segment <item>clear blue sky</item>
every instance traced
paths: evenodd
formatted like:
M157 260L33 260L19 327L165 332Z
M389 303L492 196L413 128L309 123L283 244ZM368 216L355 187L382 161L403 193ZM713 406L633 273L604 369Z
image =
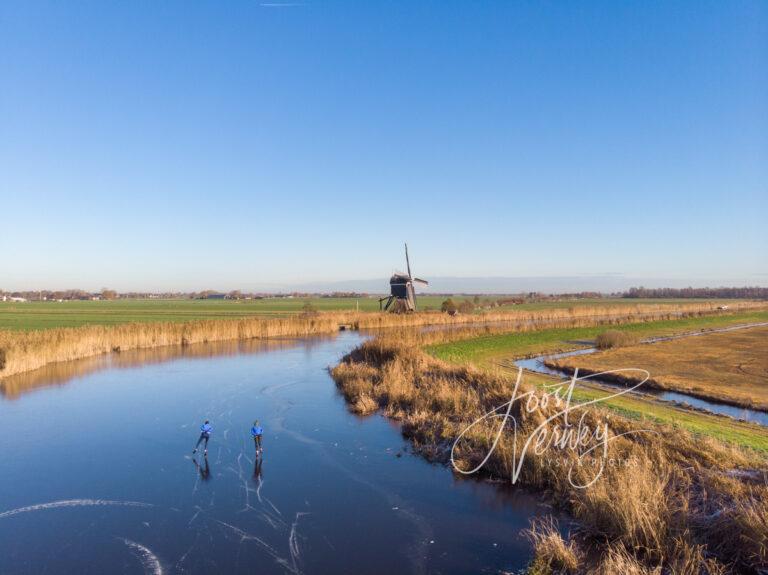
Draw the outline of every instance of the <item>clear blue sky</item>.
M746 2L288 2L17 2L4 0L0 10L0 288L233 289L265 284L383 277L401 265L403 240L409 241L417 273L424 276L596 276L616 274L632 278L668 278L685 283L768 285L768 2Z

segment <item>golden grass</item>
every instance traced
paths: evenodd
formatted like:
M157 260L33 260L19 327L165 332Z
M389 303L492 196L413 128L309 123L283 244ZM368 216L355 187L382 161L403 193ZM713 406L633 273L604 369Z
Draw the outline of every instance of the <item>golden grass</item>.
M530 529L526 530L525 534L532 544L535 550L535 556L528 569L528 575L548 575L555 573L573 574L577 572L582 559L578 548L573 541L566 541L561 534L557 522L551 517L533 519Z
M460 328L469 324L499 324L495 329L521 328L529 324L579 322L583 325L599 322L619 323L630 320L677 317L682 314L700 314L717 313L715 304L706 302L674 305L646 304L606 306L578 306L566 309L559 308L528 311L517 311L451 316L437 312L422 312L404 315L381 313L325 312L278 318L249 318L180 322L158 322L123 324L111 326L94 325L24 332L0 331L0 378L38 368L50 363L78 359L115 351L197 343L279 337L301 337L337 331L340 325L349 325L356 329L375 329L400 328L433 325ZM756 302L738 302L733 309L755 309L767 306Z
M646 369L653 377L645 384L651 387L684 392L693 396L735 405L768 411L768 327L755 327L736 331L715 333L649 344L644 344L593 354L567 357L548 361L548 365L571 371L578 366L580 373L597 373L620 366ZM627 383L632 384L638 382L631 374L622 378Z
M751 571L767 568L765 518L768 513L768 488L764 479L756 480L768 467L764 454L735 448L707 438L696 437L677 428L646 422L638 423L593 407L583 418L592 428L607 421L613 436L642 428L653 431L614 439L608 445L608 457L619 464L606 466L600 479L586 489L576 489L568 479L567 470L574 466L573 482L588 483L595 469L579 465L576 451L550 448L538 455L529 453L521 468L518 483L546 493L580 525L579 537L559 542L550 529L537 539L542 548L531 566L545 572L644 573L722 573L729 569ZM401 422L404 435L412 441L416 450L432 460L447 462L454 439L481 415L509 401L514 383L502 373L448 364L429 356L412 342L385 335L356 347L331 373L352 409L362 414L378 410ZM514 452L520 453L524 439L547 417L557 411L553 406L531 414L516 401L511 410L518 424L517 437L507 429L481 472L488 477L510 480L515 468ZM487 420L471 428L457 447L453 457L459 469L470 470L480 464L492 446L499 422ZM535 388L524 386L522 391L542 396ZM573 569L573 558L581 558Z
M599 334L598 334L595 340L595 346L599 349L608 349L632 345L637 343L637 339L636 335L618 330L608 330Z

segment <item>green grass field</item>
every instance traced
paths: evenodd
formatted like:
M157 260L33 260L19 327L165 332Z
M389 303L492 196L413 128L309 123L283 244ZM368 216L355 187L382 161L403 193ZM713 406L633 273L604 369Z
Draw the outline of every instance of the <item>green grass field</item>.
M178 322L202 319L227 319L250 316L284 316L301 312L304 305L308 302L319 311L379 311L378 298L314 298L272 298L256 300L202 300L176 299L170 300L140 299L106 301L24 302L0 302L0 329L21 330L30 330L78 326L92 324L106 325L135 322L170 321ZM437 310L445 297L435 296L419 296L418 301L421 308L431 307ZM454 300L459 301L464 298L459 297Z

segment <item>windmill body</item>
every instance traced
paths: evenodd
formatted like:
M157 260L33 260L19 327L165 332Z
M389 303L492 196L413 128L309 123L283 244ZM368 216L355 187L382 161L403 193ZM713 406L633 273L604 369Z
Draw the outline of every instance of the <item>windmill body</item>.
M405 248L408 274L396 272L390 277L390 296L379 299L380 306L383 310L390 311L397 313L404 313L416 311L416 295L414 287L414 283L416 282L428 285L427 281L422 279L416 278L411 275L407 244L406 243Z

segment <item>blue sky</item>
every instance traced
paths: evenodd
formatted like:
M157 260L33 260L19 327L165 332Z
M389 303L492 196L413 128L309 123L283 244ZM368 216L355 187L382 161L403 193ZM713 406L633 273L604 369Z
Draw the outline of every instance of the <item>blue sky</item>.
M628 283L768 284L768 2L297 2L293 3L0 2L0 288L249 289L266 285L383 277L402 264L402 241L409 241L416 270L421 276L624 277Z

